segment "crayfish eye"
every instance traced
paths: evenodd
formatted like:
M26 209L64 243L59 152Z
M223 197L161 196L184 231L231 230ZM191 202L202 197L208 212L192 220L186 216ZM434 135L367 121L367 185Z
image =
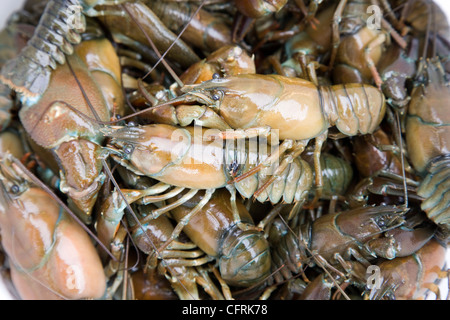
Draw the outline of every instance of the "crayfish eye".
M212 79L219 79L220 78L220 74L219 73L215 73L212 75Z
M129 155L133 152L134 148L132 145L128 144L123 147L123 152L128 155Z
M377 220L377 225L381 228L385 227L386 226L386 222L383 220L379 220L378 222Z
M136 127L136 123L132 121L129 121L127 124L128 127Z
M229 166L228 168L230 173L233 177L236 176L237 173L239 168L239 163L237 161L233 161Z
M216 91L212 93L211 98L214 101L218 101L222 98L224 94L223 91Z
M13 185L11 188L11 192L14 194L18 194L20 191L20 187L17 185Z

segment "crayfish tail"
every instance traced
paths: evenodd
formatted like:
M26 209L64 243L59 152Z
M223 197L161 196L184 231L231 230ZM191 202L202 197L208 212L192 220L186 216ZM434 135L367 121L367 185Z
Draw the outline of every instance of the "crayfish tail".
M426 213L428 217L438 225L445 233L450 234L450 211L449 207L450 199L450 156L444 156L432 161L426 177L422 182L418 190L418 195L424 198L421 207Z
M0 84L0 131L1 131L8 127L11 121L12 113L11 115L11 110L13 107L13 102L11 97L9 93L10 89L5 85Z
M23 56L19 55L18 57L7 62L3 67L0 74L0 81L4 84L8 86L13 90L24 95L25 97L32 98L37 97L43 94L48 86L51 74L51 67L44 67L30 60Z

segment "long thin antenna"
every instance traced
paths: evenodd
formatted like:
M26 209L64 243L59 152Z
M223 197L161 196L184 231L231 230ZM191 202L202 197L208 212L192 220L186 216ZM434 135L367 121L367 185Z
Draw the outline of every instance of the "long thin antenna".
M192 16L190 18L188 22L179 33L175 39L160 58L157 61L154 65L147 73L142 79L144 79L150 75L151 73L159 64L160 63L164 61L163 59L175 44L180 38L187 28L193 19L200 11L204 4L205 4L206 0L203 0Z
M67 64L78 86L85 100L94 116L97 121L101 121L101 119L93 106L78 78L72 67L70 62L68 58L67 60Z
M403 178L404 198L405 196L404 204L405 208L408 208L409 203L408 202L408 194L406 178L405 166L404 155L403 144L401 132L401 127L400 120L398 112L398 110L395 110L395 112L399 136L399 145L400 149L402 173Z
M136 19L129 9L128 9L126 4L122 4L121 6L127 13L132 19L133 21L138 27L144 35L147 40L156 54L157 54L163 64L167 70L178 84L181 87L185 86L178 76L165 60L161 60L161 55L158 49L147 33L142 26Z

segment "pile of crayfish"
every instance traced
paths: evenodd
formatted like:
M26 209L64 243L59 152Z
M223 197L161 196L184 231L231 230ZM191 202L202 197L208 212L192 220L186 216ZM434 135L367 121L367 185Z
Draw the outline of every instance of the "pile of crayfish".
M67 299L212 300L227 299L319 300L342 299L389 300L446 299L440 284L448 280L450 273L446 268L446 247L450 234L450 86L450 28L444 12L431 0L96 0L26 0L22 8L10 16L0 36L0 273L16 299Z

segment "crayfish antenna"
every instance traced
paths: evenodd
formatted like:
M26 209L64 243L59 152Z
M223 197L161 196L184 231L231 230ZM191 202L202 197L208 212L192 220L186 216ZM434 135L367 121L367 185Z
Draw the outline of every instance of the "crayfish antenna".
M142 26L136 19L131 11L127 8L127 4L126 3L121 5L121 6L126 13L130 16L134 23L138 26L139 30L143 33L145 37L155 53L158 55L161 61L170 74L180 87L183 87L183 83L175 72L162 57L158 49L145 30ZM153 69L152 69L146 74L150 74ZM165 51L168 52L168 50Z

